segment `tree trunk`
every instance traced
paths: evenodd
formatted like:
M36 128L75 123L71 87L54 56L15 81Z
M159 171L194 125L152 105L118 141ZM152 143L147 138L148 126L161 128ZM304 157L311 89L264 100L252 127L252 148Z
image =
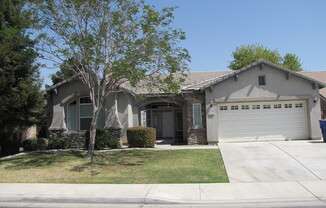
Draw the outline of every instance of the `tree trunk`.
M97 123L98 115L99 110L96 110L96 112L93 112L93 116L90 127L89 142L87 156L85 157L89 157L93 158L94 153L94 149L96 133L96 127Z

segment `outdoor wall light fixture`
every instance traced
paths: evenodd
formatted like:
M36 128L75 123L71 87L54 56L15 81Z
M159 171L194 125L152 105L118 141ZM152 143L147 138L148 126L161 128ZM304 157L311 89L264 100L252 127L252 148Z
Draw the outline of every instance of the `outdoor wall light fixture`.
M210 107L214 106L213 105L213 101L210 101Z
M314 101L315 104L318 100L318 97L315 97L313 101Z

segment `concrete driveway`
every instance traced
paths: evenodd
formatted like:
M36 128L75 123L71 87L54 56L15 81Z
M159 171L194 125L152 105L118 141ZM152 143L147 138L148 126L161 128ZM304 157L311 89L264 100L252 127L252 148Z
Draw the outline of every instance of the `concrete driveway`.
M282 141L280 142L259 142L237 143L221 143L219 145L226 169L228 175L231 183L244 182L264 182L287 181L297 181L326 180L326 144L319 141Z

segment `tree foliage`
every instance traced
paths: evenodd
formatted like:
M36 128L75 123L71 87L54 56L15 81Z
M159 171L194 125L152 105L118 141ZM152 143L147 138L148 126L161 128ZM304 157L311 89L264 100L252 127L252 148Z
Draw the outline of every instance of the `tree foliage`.
M0 116L0 145L2 148L2 154L5 155L16 153L19 149L21 134L23 128L39 122L43 111L43 97L41 92L38 71L38 66L33 63L38 55L34 48L35 42L29 38L28 30L32 23L30 11L23 9L25 1L19 0L0 0Z
M67 59L69 60L65 60L60 66L60 70L53 74L51 74L51 79L53 84L56 84L62 81L70 78L74 76L75 74L73 70L72 69L71 71L69 67L74 65L74 60L72 59Z
M302 71L300 60L296 55L289 53L288 53L283 57L285 58L282 57L277 49L273 50L271 50L260 44L252 44L250 45L243 45L239 47L237 47L235 51L232 53L233 57L233 59L230 63L228 67L229 68L233 70L237 70L242 68L250 64L258 61L262 59L270 62L284 67L290 69L294 71Z
M190 59L187 50L178 46L179 41L184 40L185 36L184 32L178 29L173 29L171 25L174 18L173 14L174 8L164 8L158 11L152 6L146 4L141 0L113 0L109 1L95 0L45 0L36 5L35 11L39 14L44 44L41 49L45 57L59 64L68 59L73 59L74 61L66 65L68 69L78 75L79 79L89 88L92 102L93 114L90 131L90 144L88 150L88 157L93 155L96 125L98 114L107 96L118 89L123 83L127 83L134 88L142 84L150 90L157 89L166 92L177 92L182 81L184 73L187 69L187 63ZM178 71L179 76L175 76Z
M303 69L302 70L302 65L301 61L297 55L290 53L288 53L284 56L283 61L283 67L294 71L302 71Z

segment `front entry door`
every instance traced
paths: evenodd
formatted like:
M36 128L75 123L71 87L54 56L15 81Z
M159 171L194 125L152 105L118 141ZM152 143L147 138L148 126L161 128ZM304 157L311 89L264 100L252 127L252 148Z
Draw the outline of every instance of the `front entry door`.
M174 125L173 112L171 111L163 111L162 114L162 128L163 138L166 139L172 139L174 136Z

